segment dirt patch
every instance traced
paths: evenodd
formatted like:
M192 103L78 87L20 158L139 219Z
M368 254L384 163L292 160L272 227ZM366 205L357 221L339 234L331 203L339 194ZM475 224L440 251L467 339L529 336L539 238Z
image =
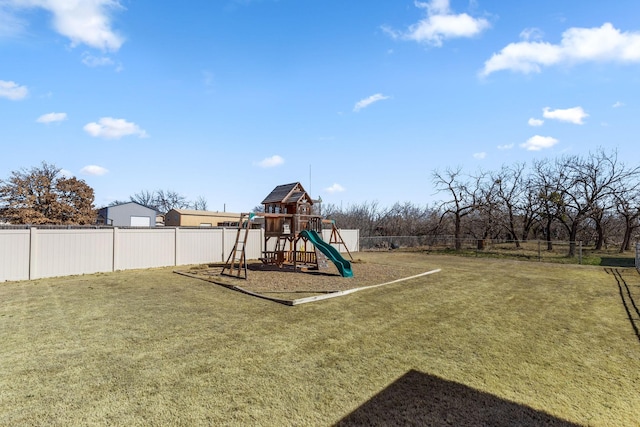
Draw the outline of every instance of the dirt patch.
M307 270L299 269L295 270L291 267L280 268L256 262L248 264L247 280L227 276L221 274L223 266L198 266L176 272L206 280L229 287L238 287L243 290L273 298L293 301L305 297L344 291L352 289L376 285L424 273L424 268L408 265L393 265L355 260L352 264L353 277L349 278L342 277L335 266L331 265L327 270Z

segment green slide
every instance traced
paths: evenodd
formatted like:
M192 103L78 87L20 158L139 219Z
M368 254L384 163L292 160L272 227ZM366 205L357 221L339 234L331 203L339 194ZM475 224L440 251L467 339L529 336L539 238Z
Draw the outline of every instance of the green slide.
M322 239L318 233L312 230L304 230L300 232L300 236L306 238L313 243L315 247L319 249L323 253L334 263L343 277L353 277L353 274L350 262L342 257L339 251L329 244L322 240Z

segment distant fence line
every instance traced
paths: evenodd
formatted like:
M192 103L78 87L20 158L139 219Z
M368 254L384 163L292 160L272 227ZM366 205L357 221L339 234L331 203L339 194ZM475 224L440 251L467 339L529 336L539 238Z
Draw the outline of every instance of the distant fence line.
M13 281L134 269L224 262L234 247L237 232L237 228L198 228L168 227L146 228L50 227L3 227L0 231L0 282ZM247 259L258 259L262 256L264 237L262 229L250 230L245 250ZM359 248L359 230L339 230L347 248L342 245L333 245L340 251L358 252ZM323 230L323 239L329 242L331 230Z
M547 240L534 240L520 241L501 239L494 239L456 238L452 235L424 235L422 236L373 236L360 238L360 251L372 251L389 250L401 248L419 248L431 251L443 251L456 249L456 242L461 252L474 252L478 255L506 255L530 259L545 260L557 259L566 257L571 244L575 245L575 261L582 264L583 250L583 245L581 241L574 242L564 241L551 241L552 250L547 249Z

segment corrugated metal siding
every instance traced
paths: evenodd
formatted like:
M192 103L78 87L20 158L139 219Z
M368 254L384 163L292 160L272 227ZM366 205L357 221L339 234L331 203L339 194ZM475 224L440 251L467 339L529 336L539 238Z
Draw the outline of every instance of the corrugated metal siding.
M176 229L177 234L176 261L176 265L198 264L220 262L226 261L223 257L223 247L222 245L223 229L206 229Z
M167 229L158 228L154 229L115 229L115 245L114 270L121 270L170 266L175 265L176 231L172 228Z
M108 229L49 229L43 230L31 229L33 234L31 252L32 263L31 268L31 279L112 271L113 243L113 231Z
M0 233L0 282L6 281L29 280L30 241L30 230L26 229L20 230L3 230Z

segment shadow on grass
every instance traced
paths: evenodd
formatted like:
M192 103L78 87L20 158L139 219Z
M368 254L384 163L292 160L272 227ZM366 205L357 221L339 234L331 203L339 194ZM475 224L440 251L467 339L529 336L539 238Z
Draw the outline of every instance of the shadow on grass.
M557 426L570 427L579 425L555 417L548 414L463 385L414 370L411 370L337 423L335 427L358 426L403 426L408 425L441 426Z
M600 265L607 267L635 267L635 259L627 257L626 258L622 257L601 257Z
M615 278L617 283L621 300L627 314L629 320L637 338L640 342L640 309L635 301L634 296L629 285L624 278L620 270L611 268L606 268L605 270L608 274L612 274Z

